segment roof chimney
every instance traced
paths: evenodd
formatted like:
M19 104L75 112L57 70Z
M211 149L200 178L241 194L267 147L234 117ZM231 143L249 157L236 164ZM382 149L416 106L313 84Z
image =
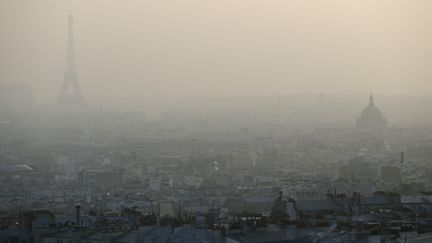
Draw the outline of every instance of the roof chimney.
M76 225L79 226L81 225L81 206L79 202L76 205Z

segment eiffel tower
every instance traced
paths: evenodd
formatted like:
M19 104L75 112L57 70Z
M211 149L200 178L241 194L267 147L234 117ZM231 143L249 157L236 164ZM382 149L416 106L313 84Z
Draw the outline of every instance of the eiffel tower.
M57 102L58 105L81 108L85 106L85 101L80 89L78 77L76 72L75 59L74 48L73 23L73 16L69 12L68 23L68 29L67 52L66 59L65 70L62 88L59 96Z

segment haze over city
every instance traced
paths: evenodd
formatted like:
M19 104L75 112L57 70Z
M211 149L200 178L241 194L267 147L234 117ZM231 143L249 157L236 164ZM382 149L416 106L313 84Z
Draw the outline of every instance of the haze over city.
M172 1L114 1L110 0L80 1L59 1L55 0L25 1L4 0L0 4L0 29L2 37L0 41L0 83L27 83L33 86L36 100L41 103L49 103L57 98L64 65L67 29L65 21L70 10L74 16L76 62L82 88L89 102L97 104L142 100L154 97L169 99L197 97L225 97L259 95L296 94L368 94L372 92L379 94L413 94L430 95L432 91L431 72L432 32L429 24L432 20L428 10L432 7L429 1L380 0L352 1L333 0L329 1L219 1L215 2L194 0Z
M0 4L0 243L337 243L357 242L382 243L432 242L432 33L432 2L424 0L260 0L183 0L179 1L97 0L2 0Z

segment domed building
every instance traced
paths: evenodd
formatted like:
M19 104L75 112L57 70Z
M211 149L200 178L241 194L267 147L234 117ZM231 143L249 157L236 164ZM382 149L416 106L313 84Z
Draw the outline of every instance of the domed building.
M0 168L0 174L20 174L25 173L34 172L34 169L29 166L30 165L22 164L7 164L5 165L1 165Z
M386 128L387 126L387 122L381 112L375 105L373 97L371 93L369 100L369 105L362 112L356 123L356 127L360 129L377 129Z

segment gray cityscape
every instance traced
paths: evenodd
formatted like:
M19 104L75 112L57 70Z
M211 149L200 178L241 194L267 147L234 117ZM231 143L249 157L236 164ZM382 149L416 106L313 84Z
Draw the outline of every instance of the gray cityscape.
M151 1L116 0L37 1L5 0L0 3L0 84L0 243L283 243L333 243L342 242L387 243L432 242L432 28L431 3L419 0L301 1Z

